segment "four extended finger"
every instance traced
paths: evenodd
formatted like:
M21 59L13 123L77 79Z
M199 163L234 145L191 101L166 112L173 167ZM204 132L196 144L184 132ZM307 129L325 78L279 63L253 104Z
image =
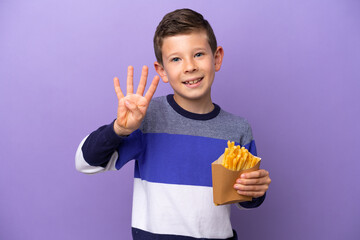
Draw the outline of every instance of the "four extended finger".
M119 79L117 77L113 77L115 78L113 79L115 92L117 96L118 100L119 100L124 97L123 93L120 87Z
M143 66L142 71L142 72L139 84L137 90L136 94L138 94L142 96L144 93L147 81L148 73L148 68L147 66Z
M134 93L133 92L133 78L134 68L132 66L128 66L127 77L127 95L130 94Z
M146 98L149 103L152 98L155 92L159 82L160 78L159 76L155 76L153 79L151 84L147 92L146 91L145 98Z

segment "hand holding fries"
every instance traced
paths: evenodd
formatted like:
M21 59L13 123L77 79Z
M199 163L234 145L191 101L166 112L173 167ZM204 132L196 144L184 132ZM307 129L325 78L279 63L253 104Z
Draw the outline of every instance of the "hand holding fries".
M145 116L148 107L152 97L156 89L159 82L159 76L155 76L148 90L144 97L143 95L145 90L148 74L148 67L146 66L143 67L140 81L137 90L135 94L133 92L133 67L129 65L127 75L127 91L125 97L120 87L119 79L116 76L114 79L114 87L118 100L117 120L114 123L114 131L119 135L128 135L140 127L140 125Z
M240 195L248 196L253 197L259 197L263 196L268 189L271 180L267 171L263 169L250 172L241 174L240 178L237 179L234 187ZM235 146L234 142L228 141L228 148L225 149L222 165L227 168L231 170L238 171L251 168L255 166L261 159L257 157L252 155L245 147Z
M234 187L240 195L249 196L254 198L263 196L268 189L271 182L271 180L269 176L269 172L263 169L259 169L259 170L247 173L242 174L236 181Z

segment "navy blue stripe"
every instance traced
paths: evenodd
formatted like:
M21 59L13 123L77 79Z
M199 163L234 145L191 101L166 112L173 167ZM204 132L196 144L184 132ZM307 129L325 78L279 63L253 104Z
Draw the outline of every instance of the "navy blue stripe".
M140 229L134 228L132 228L132 235L134 240L210 240L210 239L204 238L197 238L185 236L176 235L166 234L154 234ZM225 239L217 239L211 238L211 239L212 240L237 240L237 234L235 230L233 230L233 237Z
M83 156L85 160L89 165L94 166L101 166L105 167L109 161L113 153L127 137L121 137L116 134L113 129L113 123L110 124L103 126L99 128L95 131L90 134L85 141L82 147Z
M169 94L171 95L167 95L167 100L170 105L176 112L185 117L188 118L196 120L207 120L217 117L220 112L220 108L217 104L213 103L214 105L214 109L210 113L204 114L198 114L190 112L184 109L177 104L174 99L173 94Z
M241 202L239 203L240 205L241 206L245 208L256 208L260 206L264 201L266 197L266 193L262 196L257 198L253 198L252 201Z

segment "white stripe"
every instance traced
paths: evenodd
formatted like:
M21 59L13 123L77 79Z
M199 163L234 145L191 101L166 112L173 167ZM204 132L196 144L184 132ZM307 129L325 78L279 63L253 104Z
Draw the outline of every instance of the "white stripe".
M78 171L87 174L91 174L112 170L118 170L115 168L115 164L118 158L118 154L116 150L111 156L110 160L105 168L104 168L100 166L92 166L88 164L85 160L83 156L82 149L81 149L84 143L88 136L87 136L80 143L76 152L75 161L75 166Z
M181 185L157 183L148 182L135 177L134 182L133 211L132 214L132 226L150 232L160 234L170 234L188 236L199 238L228 238L233 235L230 220L230 205L222 206L216 206L213 202L213 193L211 187Z

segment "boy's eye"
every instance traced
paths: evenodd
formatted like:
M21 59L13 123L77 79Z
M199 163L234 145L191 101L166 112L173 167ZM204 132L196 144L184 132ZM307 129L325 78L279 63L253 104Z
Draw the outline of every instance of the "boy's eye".
M202 53L197 53L196 52L195 57L199 57L205 55Z
M172 62L176 62L180 60L180 58L176 57L171 59Z

